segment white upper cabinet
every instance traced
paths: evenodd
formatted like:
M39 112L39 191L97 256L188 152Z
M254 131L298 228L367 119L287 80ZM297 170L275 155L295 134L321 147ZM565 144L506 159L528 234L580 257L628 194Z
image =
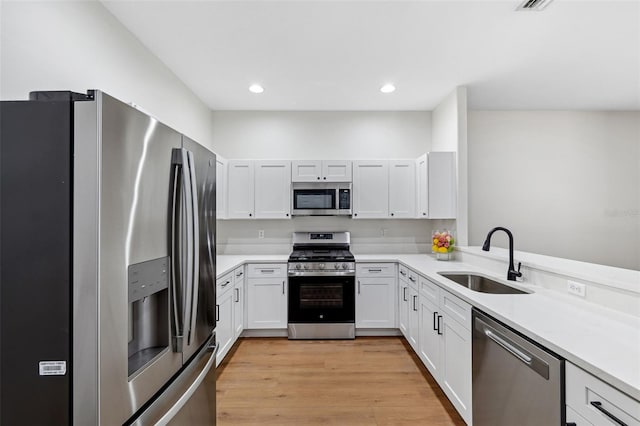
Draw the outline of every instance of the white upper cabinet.
M326 161L322 161L322 177L323 181L332 182L352 182L352 162L350 161L332 160L328 161L324 160Z
M248 160L230 160L227 165L227 176L228 180L227 191L227 217L230 219L246 219L253 218L254 214L254 195L255 191L254 182L254 166L252 161Z
M216 219L225 219L227 216L226 206L227 172L227 161L217 154L216 159Z
M322 162L319 160L304 160L300 161L292 161L291 166L291 182L314 182L321 181L322 177Z
M414 218L416 214L416 165L415 160L391 160L389 163L389 216L395 218Z
M439 219L456 218L457 212L456 173L456 160L454 152L428 152L427 184L428 190L428 217L434 219Z
M417 177L416 186L416 217L426 219L428 218L428 159L427 154L424 154L416 160L416 179Z
M352 165L351 161L333 160L302 160L302 161L292 161L291 178L291 182L352 182Z
M388 161L382 160L373 160L369 161L353 161L353 217L358 219L363 218L389 218L389 199L388 195L389 179L389 165Z
M291 196L291 161L272 160L270 161L254 161L255 175L255 217L267 219L283 219L290 218Z

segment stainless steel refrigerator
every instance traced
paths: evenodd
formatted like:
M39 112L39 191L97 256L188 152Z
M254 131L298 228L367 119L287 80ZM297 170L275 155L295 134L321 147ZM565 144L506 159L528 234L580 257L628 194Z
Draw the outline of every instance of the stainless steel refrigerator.
M82 94L70 92L32 92L28 101L2 101L0 116L0 425L37 425L215 424L215 211L215 155L194 141L140 111L98 90Z

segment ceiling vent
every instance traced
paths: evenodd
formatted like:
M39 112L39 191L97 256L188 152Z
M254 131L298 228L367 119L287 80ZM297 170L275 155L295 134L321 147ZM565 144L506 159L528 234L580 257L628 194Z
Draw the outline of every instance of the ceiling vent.
M541 11L548 6L548 5L553 0L524 0L516 9L516 11Z

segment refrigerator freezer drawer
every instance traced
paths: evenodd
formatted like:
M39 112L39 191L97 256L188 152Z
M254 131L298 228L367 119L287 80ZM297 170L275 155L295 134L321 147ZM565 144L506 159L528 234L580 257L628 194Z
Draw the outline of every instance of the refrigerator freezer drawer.
M184 425L189 424L198 425L202 424L215 425L216 421L216 403L215 370L214 366L218 347L215 341L215 332L184 369L154 401L146 410L126 424L138 426L153 425Z

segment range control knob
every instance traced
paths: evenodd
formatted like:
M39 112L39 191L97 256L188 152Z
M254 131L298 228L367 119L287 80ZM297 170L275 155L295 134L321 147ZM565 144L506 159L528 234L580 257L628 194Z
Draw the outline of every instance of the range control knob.
M343 269L347 269L348 265L345 263L343 263L342 266Z
M300 269L302 268L302 265L299 263L298 262L295 266L295 268L299 270Z
M303 267L305 268L303 269L309 269L309 264L305 263Z
M320 263L318 266L319 269L325 269L325 265L324 263Z
M334 268L335 269L340 269L340 265L339 263L335 263Z

